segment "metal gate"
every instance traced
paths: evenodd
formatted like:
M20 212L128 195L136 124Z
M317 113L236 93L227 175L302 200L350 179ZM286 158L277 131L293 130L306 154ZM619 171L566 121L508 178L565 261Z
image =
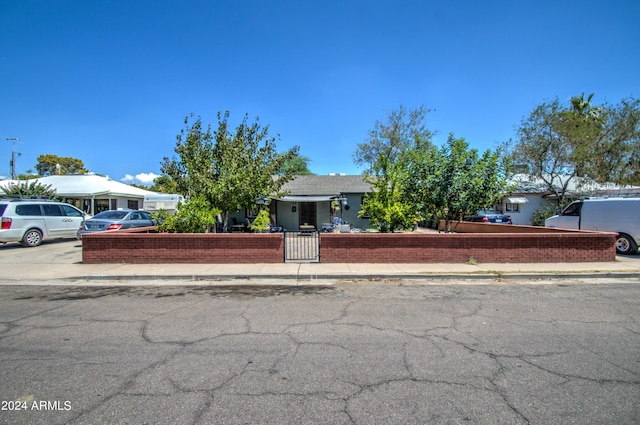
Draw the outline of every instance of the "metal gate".
M284 246L285 262L319 262L320 251L319 246L320 242L319 231L315 230L301 230L297 231L284 231Z

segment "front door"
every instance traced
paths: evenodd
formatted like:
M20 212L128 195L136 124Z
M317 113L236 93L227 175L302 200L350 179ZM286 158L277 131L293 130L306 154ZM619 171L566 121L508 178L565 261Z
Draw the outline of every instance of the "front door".
M316 203L312 202L300 202L299 221L299 226L307 225L316 227Z

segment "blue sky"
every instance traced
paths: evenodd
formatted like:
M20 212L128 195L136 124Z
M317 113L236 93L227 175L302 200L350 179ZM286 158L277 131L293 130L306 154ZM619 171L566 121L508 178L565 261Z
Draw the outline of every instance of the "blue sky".
M271 135L279 134L279 151L299 144L302 154L311 158L310 169L317 174L362 172L351 161L355 146L366 138L367 131L401 104L413 109L421 104L434 110L427 117L428 128L440 132L434 141L441 144L452 131L480 150L494 148L496 144L514 137L514 127L542 101L554 99L567 100L574 95L594 93L594 103L618 103L622 98L640 95L640 2L636 0L580 1L378 1L152 0L148 1L124 0L97 1L75 0L0 0L0 176L9 176L12 143L5 138L19 137L16 173L34 170L37 156L46 153L82 159L89 170L122 181L139 183L160 173L160 161L174 154L175 141L186 115L194 113L215 127L217 111L229 110L235 124L246 114L269 126Z

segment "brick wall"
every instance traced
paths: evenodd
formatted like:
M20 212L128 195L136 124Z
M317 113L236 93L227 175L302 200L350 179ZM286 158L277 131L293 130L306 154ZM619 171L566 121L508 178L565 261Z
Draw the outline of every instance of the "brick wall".
M283 234L186 234L122 232L97 233L85 235L82 239L82 247L83 263L89 264L110 263L134 263L138 264L169 263L282 263L284 258Z
M550 233L532 234L499 233L487 234L472 233L440 234L344 234L322 233L320 240L320 261L324 263L466 263L472 258L481 263L589 262L614 261L616 233L609 233L556 230ZM88 234L83 237L83 264L111 263L282 263L284 259L284 239L282 233L266 234L183 234L145 233L121 231L117 232Z
M615 233L580 232L555 232L544 234L432 234L321 234L321 262L326 263L466 263L472 258L479 262L488 263L582 262L615 261Z

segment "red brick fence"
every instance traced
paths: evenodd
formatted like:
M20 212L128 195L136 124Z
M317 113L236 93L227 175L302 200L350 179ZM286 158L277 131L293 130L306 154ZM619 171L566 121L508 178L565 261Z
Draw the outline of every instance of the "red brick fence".
M465 263L473 260L484 263L588 262L615 261L615 233L550 230L544 233L486 233L428 234L334 234L322 233L320 240L320 261L324 263ZM116 232L88 234L83 237L83 262L88 264L113 263L282 263L284 259L284 239L282 233L264 234L184 234L144 233L120 231ZM512 232L521 226L480 225L484 231L488 227L511 228Z

